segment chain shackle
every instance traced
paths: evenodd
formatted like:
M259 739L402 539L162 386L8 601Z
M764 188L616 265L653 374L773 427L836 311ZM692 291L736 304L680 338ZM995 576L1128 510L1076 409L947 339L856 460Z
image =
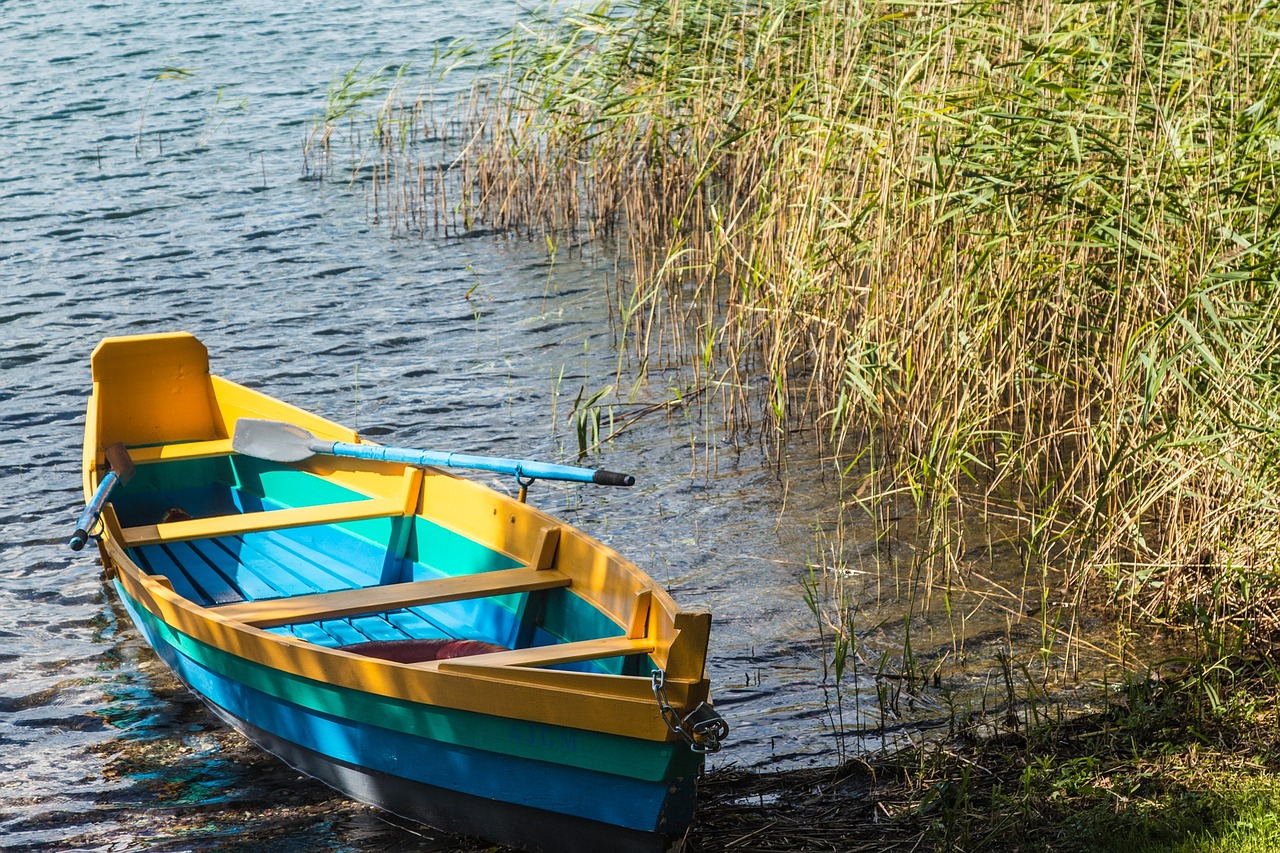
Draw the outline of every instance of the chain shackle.
M707 702L702 702L683 717L668 703L665 692L665 671L656 669L652 675L652 687L661 715L669 730L681 738L694 753L705 754L718 752L729 733L729 725Z

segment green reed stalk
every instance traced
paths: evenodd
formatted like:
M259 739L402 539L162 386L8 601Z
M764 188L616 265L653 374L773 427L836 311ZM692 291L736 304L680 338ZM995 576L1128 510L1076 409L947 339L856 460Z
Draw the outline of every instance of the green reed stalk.
M1219 581L1224 577L1268 578L1280 567L1280 229L1280 73L1280 9L1247 0L1011 3L916 0L623 0L558 11L503 45L504 84L477 93L455 172L455 203L463 218L532 234L567 233L621 240L635 281L621 330L642 357L673 358L722 372L725 388L761 388L776 424L818 423L847 454L875 445L874 494L912 496L923 518L922 571L944 590L976 520L999 520L1047 562L1072 569L1064 596L1100 589L1114 601L1171 617L1212 611L1214 623L1277 632L1274 594Z

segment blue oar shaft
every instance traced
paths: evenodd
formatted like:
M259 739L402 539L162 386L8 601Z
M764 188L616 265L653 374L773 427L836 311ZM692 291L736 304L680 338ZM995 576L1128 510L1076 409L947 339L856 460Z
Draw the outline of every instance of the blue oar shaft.
M111 471L103 478L89 503L78 520L77 527L69 543L71 550L80 551L88 541L89 533L96 524L99 516L112 490L120 479L115 471Z
M632 485L635 479L627 475L578 467L533 461L426 450L416 450L375 445L314 441L310 448L316 452L346 457L385 461L416 466L430 465L444 467L465 468L513 474L533 479L550 479L611 485Z
M232 444L235 451L246 455L285 463L300 462L318 453L351 458L383 461L412 466L433 466L474 469L513 474L526 479L554 479L614 486L633 486L636 478L628 474L541 462L448 452L320 440L303 428L291 423L251 418L240 418L235 425Z

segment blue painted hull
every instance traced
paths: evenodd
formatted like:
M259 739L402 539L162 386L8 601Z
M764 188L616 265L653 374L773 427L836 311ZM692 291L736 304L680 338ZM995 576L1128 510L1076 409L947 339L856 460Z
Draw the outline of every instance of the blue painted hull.
M690 822L694 805L696 761L680 779L647 781L442 742L319 711L258 690L194 659L165 638L169 631L116 584L122 602L155 651L193 692L230 725L292 766L352 797L409 819L459 833L485 837L533 851L663 851L674 841L662 827L685 827Z

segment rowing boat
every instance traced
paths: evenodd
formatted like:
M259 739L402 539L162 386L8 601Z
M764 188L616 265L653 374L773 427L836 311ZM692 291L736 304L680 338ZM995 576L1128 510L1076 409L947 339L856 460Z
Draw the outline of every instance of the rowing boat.
M693 818L696 781L707 753L718 748L728 728L710 706L705 664L711 615L682 608L644 573L612 549L520 500L456 474L364 441L349 429L212 374L205 345L188 333L172 333L104 339L92 354L93 389L87 412L83 475L87 506L72 547L96 538L110 584L147 641L182 681L228 724L299 770L364 803L439 828L533 851L664 851L678 846ZM303 457L283 462L239 439L242 429L266 424L314 438ZM546 473L528 463L514 469L522 484Z

